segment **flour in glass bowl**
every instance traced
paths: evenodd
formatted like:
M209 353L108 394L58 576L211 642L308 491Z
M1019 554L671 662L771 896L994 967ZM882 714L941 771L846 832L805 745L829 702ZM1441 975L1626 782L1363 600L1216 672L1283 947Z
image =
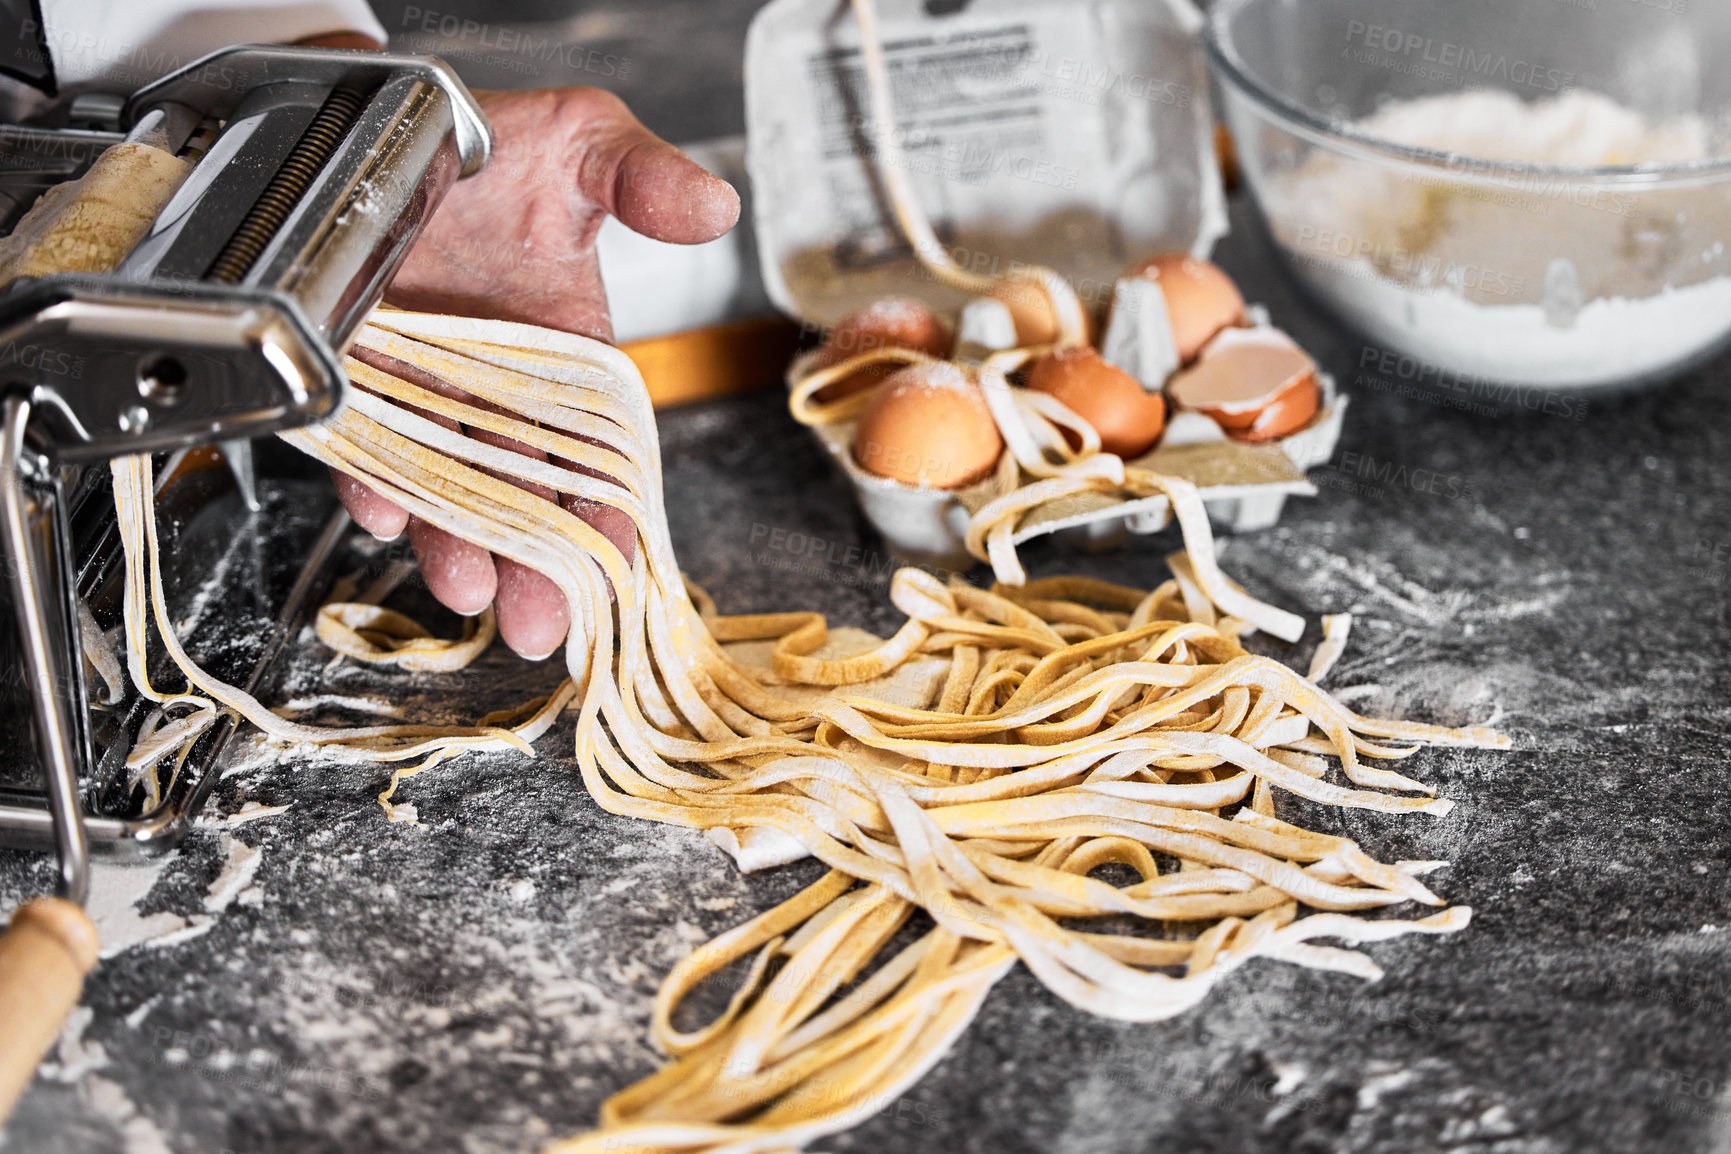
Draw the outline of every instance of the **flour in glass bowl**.
M1731 326L1731 258L1723 240L1731 230L1731 186L1711 181L1657 188L1610 184L1542 169L1489 179L1495 161L1566 167L1665 165L1711 157L1711 126L1694 114L1656 121L1584 89L1532 103L1502 91L1471 90L1390 104L1353 127L1377 139L1451 154L1448 168L1423 169L1318 150L1260 189L1271 227L1304 280L1358 329L1396 349L1459 375L1521 384L1583 387L1623 382L1699 356L1716 347Z

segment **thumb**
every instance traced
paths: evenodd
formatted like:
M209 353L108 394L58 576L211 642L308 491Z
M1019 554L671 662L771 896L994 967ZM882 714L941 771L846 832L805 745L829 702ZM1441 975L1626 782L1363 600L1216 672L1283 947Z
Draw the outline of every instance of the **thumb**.
M699 244L714 240L730 231L740 218L741 204L738 192L726 181L709 173L677 148L654 138L633 148L619 163L613 214L633 230L652 239L678 244Z
M569 89L566 113L573 120L577 185L579 194L641 235L675 244L699 244L717 239L731 229L739 219L741 204L738 191L644 127L619 99L599 89Z

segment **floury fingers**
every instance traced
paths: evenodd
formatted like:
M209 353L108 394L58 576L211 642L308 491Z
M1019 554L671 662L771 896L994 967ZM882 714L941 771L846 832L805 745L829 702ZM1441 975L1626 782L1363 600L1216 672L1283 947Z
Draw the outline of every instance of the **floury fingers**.
M1506 746L1500 735L1363 719L1286 666L1245 652L1238 639L1253 624L1289 636L1295 617L1256 601L1219 572L1193 490L1162 478L1186 538L1171 580L1151 592L1071 577L985 590L903 569L890 590L907 621L890 640L846 641L813 612L726 617L678 572L667 530L654 419L636 368L609 345L520 325L381 310L359 341L466 390L474 401L455 400L351 360L361 391L334 423L286 439L460 537L547 573L569 600L568 679L548 698L462 731L404 724L343 731L292 724L192 666L164 615L150 487L143 461L115 467L128 567L127 631L135 678L152 619L192 686L176 705L235 710L277 740L340 747L356 758L414 764L401 777L474 749L524 749L575 704L577 762L590 793L612 812L707 830L748 869L813 855L831 870L806 892L697 950L670 974L656 1003L655 1033L671 1064L605 1103L597 1132L560 1145L563 1151L765 1151L795 1148L878 1112L938 1061L1017 958L1070 1003L1113 1018L1148 1022L1182 1012L1252 956L1372 977L1379 969L1352 945L1410 933L1450 933L1468 922L1421 881L1439 862L1378 863L1348 839L1309 832L1276 817L1276 789L1334 806L1443 815L1450 805L1418 781L1376 766L1430 743ZM444 643L376 606L327 605L320 637L354 659L454 669L479 651L474 637ZM697 1030L676 1030L673 1011L699 981L747 958L748 973L725 1012ZM633 557L564 508L507 480L519 478L620 510L639 527ZM420 413L498 432L614 479L602 480L475 440ZM1412 920L1366 915L1413 901L1438 911ZM1116 886L1092 875L1115 862L1137 880Z

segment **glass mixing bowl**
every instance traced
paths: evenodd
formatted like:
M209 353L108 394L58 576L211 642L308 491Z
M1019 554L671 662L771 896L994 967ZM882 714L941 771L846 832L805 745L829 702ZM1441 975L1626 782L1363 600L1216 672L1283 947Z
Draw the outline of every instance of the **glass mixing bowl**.
M1262 219L1297 281L1343 321L1373 341L1365 356L1400 359L1401 375L1567 389L1614 385L1671 376L1722 348L1731 329L1731 4L1723 0L1216 0L1206 36L1245 177Z

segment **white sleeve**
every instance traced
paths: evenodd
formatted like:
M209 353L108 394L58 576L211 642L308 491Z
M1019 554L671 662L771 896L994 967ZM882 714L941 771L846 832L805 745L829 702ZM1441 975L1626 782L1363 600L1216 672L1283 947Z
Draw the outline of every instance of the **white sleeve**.
M215 5L209 0L41 0L43 31L61 91L98 89L129 92L219 48L242 43L283 43L325 33L348 31L364 33L382 43L387 39L382 25L364 0L219 0Z

